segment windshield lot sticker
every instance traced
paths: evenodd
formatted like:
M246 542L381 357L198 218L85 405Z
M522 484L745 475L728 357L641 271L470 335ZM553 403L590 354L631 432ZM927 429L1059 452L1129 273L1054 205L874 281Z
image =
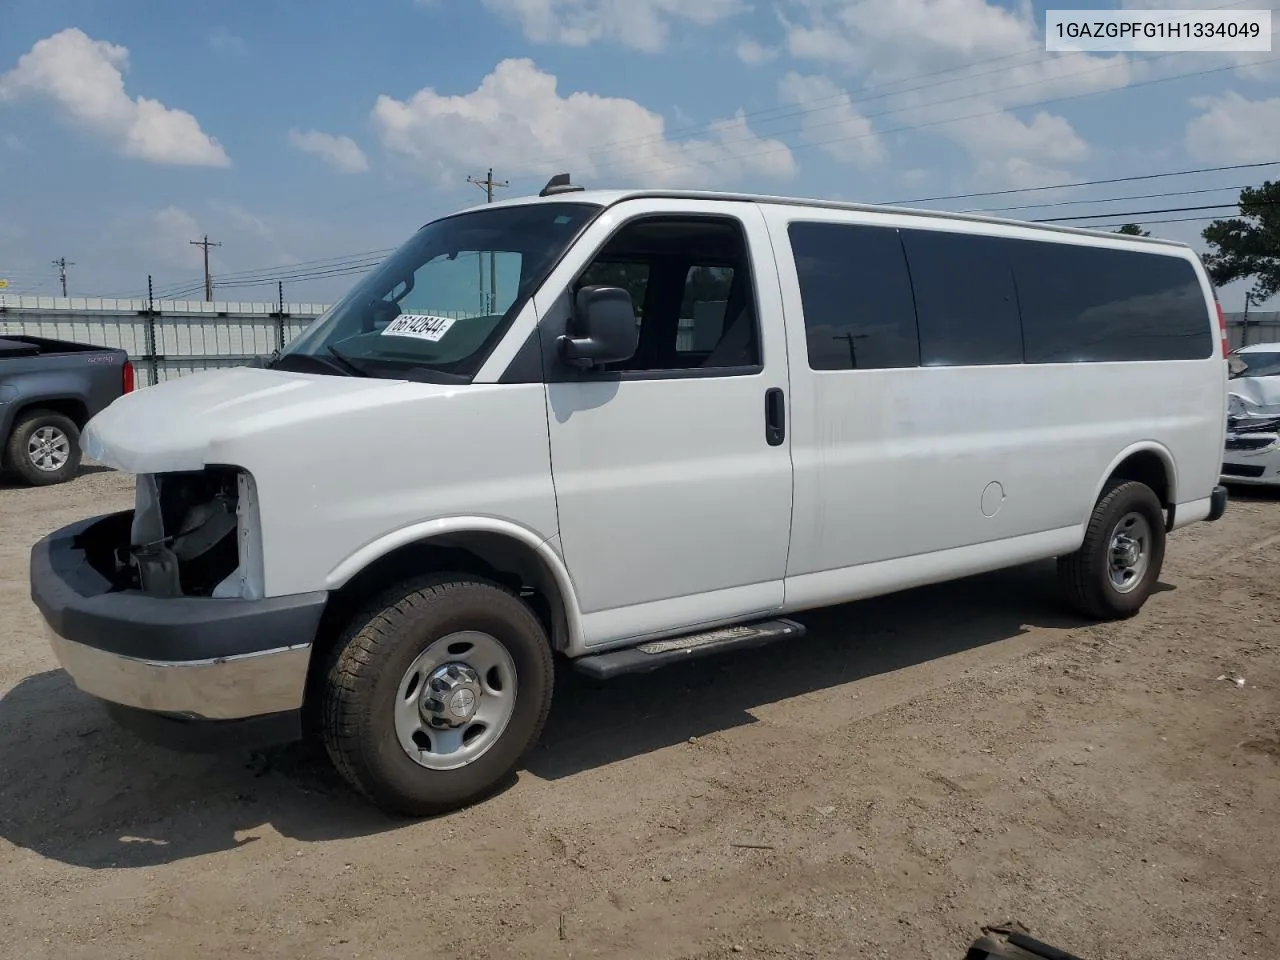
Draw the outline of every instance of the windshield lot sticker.
M439 342L456 321L452 318L412 314L402 314L385 327L381 334L385 336L401 336L435 342Z

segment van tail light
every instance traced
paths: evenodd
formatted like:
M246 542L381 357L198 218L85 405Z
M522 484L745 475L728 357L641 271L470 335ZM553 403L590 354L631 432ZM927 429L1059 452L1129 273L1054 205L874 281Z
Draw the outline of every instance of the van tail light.
M131 361L126 359L123 365L122 372L122 393L127 394L133 392L135 388L135 370Z
M1222 347L1222 354L1224 359L1230 352L1229 338L1226 319L1225 315L1220 303L1215 298L1215 302Z

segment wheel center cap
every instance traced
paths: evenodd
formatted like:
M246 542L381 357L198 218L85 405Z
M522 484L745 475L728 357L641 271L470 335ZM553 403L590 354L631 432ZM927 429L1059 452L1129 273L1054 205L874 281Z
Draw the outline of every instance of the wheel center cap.
M449 699L449 713L458 720L465 720L473 713L476 701L475 694L469 689L463 688L455 691Z
M421 714L428 723L438 727L457 727L470 723L476 714L482 691L480 678L476 671L464 663L450 663L437 668L427 679L420 703Z
M1115 551L1116 559L1122 564L1126 566L1132 566L1139 560L1139 549L1137 543L1131 540L1126 539L1119 542L1116 546Z

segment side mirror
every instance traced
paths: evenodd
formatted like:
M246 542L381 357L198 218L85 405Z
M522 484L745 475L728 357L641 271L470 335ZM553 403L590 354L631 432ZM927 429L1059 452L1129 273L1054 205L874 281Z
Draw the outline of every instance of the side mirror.
M639 332L633 304L629 293L623 288L597 285L584 287L577 292L571 332L559 337L557 341L561 356L567 363L582 367L617 362L631 358L638 348Z

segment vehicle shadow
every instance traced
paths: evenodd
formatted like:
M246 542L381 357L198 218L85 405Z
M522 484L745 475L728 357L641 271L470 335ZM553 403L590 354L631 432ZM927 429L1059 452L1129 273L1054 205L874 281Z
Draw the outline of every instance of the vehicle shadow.
M405 825L405 820L382 815L348 789L318 750L300 745L252 754L194 755L174 753L144 742L114 725L100 704L77 690L60 669L27 678L0 699L0 835L11 843L64 863L91 868L152 866L252 844L267 828L298 842L368 836ZM1084 622L1066 613L1057 597L1051 565L1038 564L804 614L811 635L794 642L669 667L658 673L599 684L561 668L548 729L524 767L537 778L557 779L703 735L755 722L751 709L1015 637L1031 627L1070 629Z
M65 672L55 669L25 679L0 699L0 836L16 845L70 865L93 868L153 866L231 849L254 842L266 828L301 842L367 836L403 825L407 821L383 815L352 793L318 749L301 744L251 753L189 754L170 751L142 740L116 725L100 703L77 690Z
M29 485L15 477L9 472L0 472L0 490L32 489ZM103 465L93 464L82 464L76 475L71 482L81 477L101 473L114 472L112 468Z
M1063 605L1052 560L800 614L791 617L809 628L805 638L664 668L660 672L622 677L603 684L562 668L548 728L525 767L540 778L557 779L709 734L756 722L751 709L953 655L1023 635L1031 628L1070 629L1087 624ZM1175 589L1170 584L1159 583L1156 593Z

